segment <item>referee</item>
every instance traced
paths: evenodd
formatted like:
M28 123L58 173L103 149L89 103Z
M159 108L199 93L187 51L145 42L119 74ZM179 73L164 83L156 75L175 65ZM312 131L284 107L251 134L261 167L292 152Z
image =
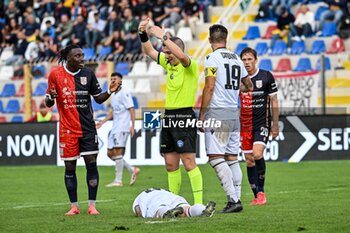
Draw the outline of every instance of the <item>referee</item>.
M179 166L181 160L189 176L194 199L194 204L202 204L203 200L203 190L202 174L195 161L196 149L197 127L179 127L196 118L192 108L195 102L195 95L197 90L199 73L198 70L198 65L196 61L188 57L184 52L184 43L180 38L176 37L167 38L164 29L154 25L150 30L152 34L162 41L163 45L163 52L156 51L149 40L147 34L146 29L149 19L140 22L139 27L139 34L142 44L143 51L167 71L166 80L166 97L164 122L167 127L162 127L160 152L164 155L165 162L168 175L168 189L175 194L179 194L181 183L181 173ZM176 128L174 123L179 123Z

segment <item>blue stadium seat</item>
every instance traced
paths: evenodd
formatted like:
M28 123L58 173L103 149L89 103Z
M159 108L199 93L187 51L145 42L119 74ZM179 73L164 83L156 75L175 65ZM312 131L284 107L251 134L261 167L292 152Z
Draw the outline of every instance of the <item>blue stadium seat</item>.
M290 54L294 55L298 55L304 53L305 51L305 45L304 41L294 41L291 48Z
M36 88L34 92L33 91L33 96L42 96L46 94L46 91L48 87L48 84L45 82L41 83L39 83Z
M323 25L322 31L320 35L320 37L327 37L331 36L336 35L336 23L332 22L325 22L324 27Z
M260 42L256 45L255 49L259 57L260 56L265 55L267 53L268 49L268 44L265 42Z
M38 66L34 66L32 69L32 74L35 79L44 78L46 74L46 67L43 65L36 65Z
M249 26L246 36L243 37L244 40L249 40L253 39L260 38L260 31L258 26Z
M128 74L129 72L129 67L128 62L118 62L115 67L115 72L118 72L124 76Z
M277 40L274 45L274 47L273 47L271 52L270 55L281 55L285 53L287 49L287 47L286 43L282 40Z
M15 113L19 112L20 108L20 104L18 100L17 99L14 99L10 100L7 104L7 105L4 110L4 113Z
M92 97L91 101L92 103L92 107L94 112L102 110L100 111L102 111L106 110L105 109L103 104L100 104L96 103L94 99Z
M328 10L328 7L324 6L319 6L316 11L315 16L315 21L319 21L320 19L321 14L325 11Z
M312 70L311 63L310 59L308 58L300 58L297 64L297 65L293 71L298 72L303 72Z
M262 69L269 71L272 71L273 67L272 69L272 62L271 60L267 58L268 59L261 59L259 63L259 68Z
M3 103L1 99L0 102L0 113L3 113L4 111L3 107Z
M325 70L331 70L331 64L330 59L329 57L325 57L324 66L325 64ZM319 58L316 63L316 70L320 71L321 69L321 65L320 63L321 59Z
M134 105L134 109L138 109L139 108L139 104L136 96L132 96L133 103Z
M98 58L99 60L101 59L105 59L107 58L110 53L111 55L112 49L112 48L108 46L109 47L103 47L100 49Z
M248 44L246 43L238 43L236 47L235 52L239 57L240 55L240 54L244 48L248 47Z
M83 48L84 55L84 59L85 61L94 59L95 57L95 50L92 48Z
M11 122L16 123L24 122L23 121L23 116L21 115L16 115L11 118Z
M15 95L16 91L15 85L12 83L9 83L5 84L2 91L0 95L0 97L10 97Z
M320 54L326 51L326 46L324 41L322 40L317 40L313 41L312 47L309 53L312 54Z
M108 81L105 81L102 86L103 93L104 92L106 92L108 88Z

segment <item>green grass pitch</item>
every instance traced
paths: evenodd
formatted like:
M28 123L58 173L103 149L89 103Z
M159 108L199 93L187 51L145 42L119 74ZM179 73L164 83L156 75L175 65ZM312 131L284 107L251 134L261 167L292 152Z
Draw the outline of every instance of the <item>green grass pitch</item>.
M212 218L184 218L172 220L150 219L135 218L130 208L136 195L148 187L156 187L167 188L167 176L163 166L141 166L141 172L135 186L129 187L128 183L130 176L124 169L124 187L114 188L107 188L103 186L113 180L114 174L114 167L99 167L100 181L97 206L102 215L96 216L87 216L87 189L85 179L85 167L79 167L77 171L78 179L78 196L80 203L81 215L67 217L63 215L69 208L69 203L64 184L63 173L64 167L43 166L0 167L0 232L143 232L248 232L350 232L350 161L325 161L323 162L304 162L297 164L291 164L276 162L267 163L266 193L268 202L267 206L249 206L252 196L247 180L245 165L241 163L243 175L242 198L244 209L242 213L222 214L218 212L225 206L226 197L213 170L208 164L200 166L203 175L204 185L204 201L213 200L217 202L217 211ZM193 201L188 178L182 166L182 176L183 180L181 193L190 203Z

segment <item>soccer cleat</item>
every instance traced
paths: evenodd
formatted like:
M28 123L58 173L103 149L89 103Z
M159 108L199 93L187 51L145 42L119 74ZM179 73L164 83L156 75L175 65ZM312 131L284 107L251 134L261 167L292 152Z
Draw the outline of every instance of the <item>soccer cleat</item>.
M209 201L202 213L202 215L208 217L212 217L215 212L216 208L216 203L213 201Z
M243 210L243 207L240 200L237 202L228 202L227 204L221 212L224 213L226 213L239 212Z
M257 198L257 205L265 205L266 203L266 197L264 192L258 192L257 196L256 200Z
M64 215L67 216L71 216L80 214L80 210L79 209L76 205L72 205L70 210Z
M172 218L179 217L182 213L183 215L184 211L183 207L179 206L181 207L176 207L167 211L163 214L163 218Z
M259 199L255 198L250 202L250 205L258 205L258 200Z
M114 180L114 182L107 184L106 187L122 187L123 185L123 183L121 182L115 182Z
M88 214L91 215L99 215L100 214L96 209L95 205L90 205L88 209Z
M135 167L134 166L133 173L131 176L130 184L131 186L136 182L138 174L139 174L140 170L139 168Z

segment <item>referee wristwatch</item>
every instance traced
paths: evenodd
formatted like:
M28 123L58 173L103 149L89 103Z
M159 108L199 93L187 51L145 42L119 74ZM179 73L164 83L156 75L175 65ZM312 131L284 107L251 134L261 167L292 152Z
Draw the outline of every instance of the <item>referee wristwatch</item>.
M161 39L161 42L164 43L168 38L169 37L165 34L164 34Z

